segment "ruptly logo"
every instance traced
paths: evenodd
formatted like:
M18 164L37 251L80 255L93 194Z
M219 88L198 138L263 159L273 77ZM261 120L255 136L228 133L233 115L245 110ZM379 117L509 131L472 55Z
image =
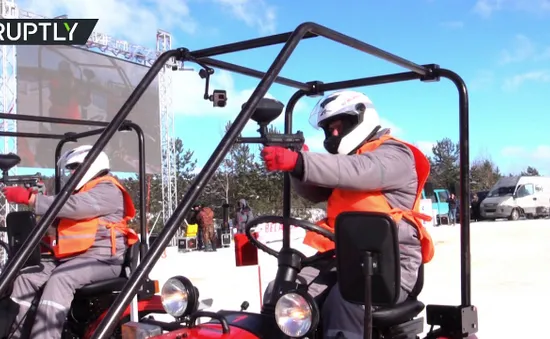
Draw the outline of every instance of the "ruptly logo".
M0 19L0 45L84 45L91 35L97 23L98 19Z

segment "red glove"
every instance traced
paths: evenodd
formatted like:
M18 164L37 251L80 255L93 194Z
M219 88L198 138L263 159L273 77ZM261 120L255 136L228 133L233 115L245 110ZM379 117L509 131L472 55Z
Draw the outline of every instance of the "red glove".
M309 150L309 148L305 143L302 147L302 152L308 152Z
M291 171L295 168L298 157L298 153L290 150L286 148L278 146L267 146L262 150L261 155L266 167L268 171L283 171L287 172Z
M18 186L12 186L8 187L4 187L3 189L3 193L7 201L11 203L24 204L28 205L30 197L33 194L28 189Z

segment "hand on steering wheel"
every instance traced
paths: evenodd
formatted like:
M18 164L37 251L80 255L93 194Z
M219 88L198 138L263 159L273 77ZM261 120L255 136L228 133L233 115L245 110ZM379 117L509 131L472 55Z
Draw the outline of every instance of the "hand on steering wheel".
M318 234L334 242L334 234L330 231L313 223L306 220L302 220L293 218L285 218L281 216L260 216L247 223L245 227L245 233L250 242L259 249L277 258L278 258L279 252L260 242L251 233L252 228L265 223L274 223L291 225L305 229L306 231L310 231ZM330 251L314 255L308 258L300 252L296 251L302 256L302 264L305 266L317 260L334 255L334 251Z

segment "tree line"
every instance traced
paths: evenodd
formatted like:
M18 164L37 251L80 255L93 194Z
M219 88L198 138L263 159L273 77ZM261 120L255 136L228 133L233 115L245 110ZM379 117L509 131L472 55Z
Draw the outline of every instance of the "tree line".
M459 155L459 144L454 142L447 137L436 142L432 148L432 154L429 158L431 166L430 181L435 187L448 189L452 192L458 192L458 187L460 180ZM539 170L532 166L528 166L519 173L513 173L503 174L497 165L493 162L489 156L479 156L471 162L470 171L470 188L472 192L484 191L489 190L502 176L515 176L519 175L526 176L540 176Z
M282 213L283 198L282 194L283 173L268 173L258 157L260 145L238 144L233 146L229 153L204 189L198 201L213 208L217 218L222 217L222 205L228 204L230 215L234 213L238 200L245 199L253 209L255 215L278 215ZM459 180L459 145L447 138L436 142L432 149L432 154L429 158L431 166L430 182L437 188L446 188L457 193ZM177 138L175 142L175 159L178 199L182 198L195 176L197 162L194 151L185 147L183 139ZM470 183L472 192L489 190L503 175L496 164L488 157L480 157L472 161ZM162 180L160 174L147 175L146 192L148 223L151 227L156 219L162 225ZM315 205L292 192L292 217L308 218L312 208L325 208L324 204ZM140 193L138 175L130 178L120 179L135 200L137 209ZM518 175L540 175L536 168L529 166ZM53 187L53 178L44 178L49 193ZM139 214L134 221L135 226L139 224ZM226 131L230 125L230 121L226 126ZM278 132L273 129L269 132Z

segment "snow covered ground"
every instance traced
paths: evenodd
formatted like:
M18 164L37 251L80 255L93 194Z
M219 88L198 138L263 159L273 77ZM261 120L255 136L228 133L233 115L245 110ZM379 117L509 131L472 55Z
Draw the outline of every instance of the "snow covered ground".
M540 337L549 313L545 306L550 305L550 295L547 290L550 285L550 220L524 220L516 221L481 222L472 224L472 302L479 308L479 338L486 339L521 338ZM199 289L202 297L215 299L212 310L225 309L237 309L244 300L250 303L249 311L258 311L260 306L260 292L274 275L271 269L272 261L261 266L262 288L257 266L234 267L234 248L222 249L215 253L177 253L177 248L168 248L166 257L159 261L150 276L162 283L171 276L180 274L190 278ZM425 267L425 284L420 299L427 304L448 304L455 305L460 303L459 227L444 226L430 229L436 245L436 257Z

